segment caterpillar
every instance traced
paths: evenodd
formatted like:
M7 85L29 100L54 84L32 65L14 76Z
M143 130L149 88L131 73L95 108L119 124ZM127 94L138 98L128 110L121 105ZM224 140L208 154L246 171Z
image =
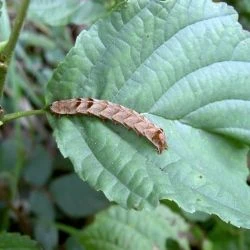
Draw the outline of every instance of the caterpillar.
M167 149L167 145L165 135L163 129L158 127L141 114L131 109L125 107L121 105L110 102L105 100L101 100L90 98L75 98L73 99L61 100L53 102L50 106L50 110L53 114L66 115L78 115L76 114L91 115L104 119L110 120L115 123L120 124L126 127L126 128L134 130L137 134L146 137L157 149L159 153L162 153L164 149Z

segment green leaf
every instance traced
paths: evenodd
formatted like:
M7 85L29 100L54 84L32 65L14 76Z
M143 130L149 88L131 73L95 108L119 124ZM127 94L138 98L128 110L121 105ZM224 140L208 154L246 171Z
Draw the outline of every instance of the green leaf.
M29 199L30 205L30 210L36 214L41 220L50 221L51 221L55 218L55 214L53 206L51 201L46 193L41 191L35 190L36 191L32 191L32 192Z
M250 142L250 99L249 64L250 40L249 32L243 31L237 20L237 14L234 9L223 3L215 3L205 0L196 1L184 0L155 1L143 0L133 0L124 9L97 23L79 35L75 46L56 70L47 88L46 98L47 104L56 100L80 97L91 97L110 100L142 113L165 131L169 148L160 155L146 139L122 127L90 117L66 117L48 116L59 148L63 155L70 158L79 176L98 190L102 190L109 199L117 202L125 207L140 209L157 205L159 199L168 199L176 201L180 207L189 212L200 211L210 214L215 214L237 226L250 228L250 190L246 183L248 171L246 165L246 156Z
M58 178L51 183L50 190L58 206L68 215L74 217L82 217L94 214L98 211L108 206L108 202L105 198L101 192L97 192L89 187L89 185L81 181L81 180L77 175L73 174L69 174L62 177Z
M41 243L46 250L54 250L55 248L58 244L58 240L59 236L58 235L58 230L50 223L52 222L37 221L34 231L35 231L35 237L37 241Z
M54 50L57 48L58 44L50 38L44 35L28 31L24 31L20 36L20 42L26 46L32 46L42 48L47 51Z
M90 24L100 17L106 13L103 3L99 2L95 0L87 0L83 1L75 0L63 0L65 1L57 0L33 0L31 3L28 14L28 17L33 20L37 20L41 22L45 23L49 25L56 26L65 25L70 23L81 24Z
M43 186L48 180L52 172L52 161L51 157L47 151L42 147L38 146L39 147L35 148L31 158L27 166L24 170L24 179L31 184L38 186Z
M181 217L173 213L167 208L162 206L158 208L158 211L150 212L140 212L131 210L129 211L117 206L115 206L97 215L95 222L84 230L79 240L90 250L120 249L133 250L135 249L140 250L165 249L166 240L169 238L177 240L183 249L189 249L187 239L182 236L188 232L188 227Z
M65 243L65 249L68 250L82 250L86 249L82 246L83 245L79 243L77 239L73 237L69 237Z
M0 18L2 14L2 10L3 2L0 0Z
M0 249L3 250L37 250L41 249L36 242L32 240L27 236L22 236L16 233L0 233Z
M242 10L248 13L250 13L250 2L247 0L241 0L243 1L238 1L238 3L237 3Z
M229 249L231 250L246 249L250 249L250 232L249 230L239 229L221 222L220 222L215 225L215 227L210 230L207 236L211 243L212 247L213 250Z
M8 172L13 171L16 165L18 159L17 144L16 138L8 138L8 139L0 143L0 172L4 172L6 171ZM8 156L12 155L11 156L11 157Z
M2 4L0 18L0 31L1 29L0 36L0 41L7 41L9 37L11 29L10 24L10 22L6 5L6 0L2 0L1 2Z
M233 4L239 12L240 22L243 26L244 27L249 30L250 24L250 1L248 0L234 1L230 0L229 2Z

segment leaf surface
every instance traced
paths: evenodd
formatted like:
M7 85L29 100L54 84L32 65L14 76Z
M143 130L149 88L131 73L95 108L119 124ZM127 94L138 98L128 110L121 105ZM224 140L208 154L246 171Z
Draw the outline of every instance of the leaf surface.
M55 217L55 211L52 202L46 193L42 191L34 190L36 191L32 191L32 192L29 199L30 206L30 210L42 221L42 220L47 221L53 221Z
M33 20L37 20L52 26L58 26L65 25L70 23L81 24L90 24L100 17L106 13L105 7L104 7L103 3L99 2L95 0L85 0L81 1L77 0L63 0L65 1L57 0L32 0L29 10L28 17Z
M250 84L249 80L250 74L250 37L248 32L244 31L237 21L238 16L234 9L223 3L214 3L209 0L172 0L164 1L134 0L129 2L127 7L98 22L87 31L83 31L78 37L75 46L56 70L47 88L47 105L56 100L80 97L91 97L108 100L125 106L144 114L157 125L163 128L166 133L169 149L159 156L154 147L142 137L137 137L135 133L120 126L91 117L64 117L48 116L59 148L63 155L70 158L79 176L98 190L102 190L109 199L117 202L125 207L141 209L145 207L155 207L160 199L168 199L176 201L183 209L189 212L199 211L219 215L224 221L229 221L235 225L250 228L250 190L246 183L248 171L246 165L246 156L250 142Z
M50 222L46 222L42 220L38 220L36 223L34 230L34 235L37 241L40 242L43 247L43 249L50 250L54 250L58 244L59 240L59 234L57 228Z
M24 170L24 179L29 183L35 186L43 186L49 179L52 172L52 159L48 152L41 146L37 146L39 147L33 149L33 154L26 167Z
M94 223L83 231L80 241L85 245L87 249L100 250L122 249L131 250L135 249L150 250L154 249L165 250L166 240L170 238L178 241L182 248L186 250L189 249L187 238L183 235L187 234L189 227L180 216L173 213L167 207L160 206L157 211L151 212L126 210L117 206L118 207L111 207L109 210L99 213Z
M0 236L0 249L3 250L41 250L41 249L36 242L32 240L28 237L26 236L22 236L16 233L1 233Z

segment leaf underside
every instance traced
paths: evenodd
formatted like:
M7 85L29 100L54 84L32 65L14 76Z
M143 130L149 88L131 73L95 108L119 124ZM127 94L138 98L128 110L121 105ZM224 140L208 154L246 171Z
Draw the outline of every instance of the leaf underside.
M214 3L209 0L169 0L165 1L153 0L131 0L125 8L98 22L87 31L83 31L78 37L75 46L56 70L47 88L46 98L47 104L57 100L81 97L90 97L112 101L133 109L144 114L157 125L163 128L166 133L169 149L159 156L154 147L142 137L137 137L135 133L120 126L91 117L58 117L48 115L59 148L63 155L70 158L78 175L96 189L104 192L107 197L125 207L140 209L147 207L155 207L161 199L172 199L188 212L201 211L211 214L215 214L237 226L250 228L250 190L246 183L248 171L246 165L246 156L250 142L250 79L250 37L248 32L244 31L237 21L238 16L234 9L223 3Z

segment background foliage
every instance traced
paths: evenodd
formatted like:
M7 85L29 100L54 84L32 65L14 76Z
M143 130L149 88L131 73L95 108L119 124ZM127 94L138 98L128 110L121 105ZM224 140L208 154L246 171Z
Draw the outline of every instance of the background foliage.
M70 161L63 159L51 135L51 130L45 117L30 117L1 127L0 162L0 231L19 232L30 236L38 241L40 245L25 237L15 234L0 234L0 246L4 249L13 242L19 242L28 249L38 249L42 246L46 249L85 249L141 249L177 249L181 248L186 249L249 249L250 243L249 230L239 229L223 222L215 216L211 216L201 213L189 214L181 210L173 203L166 202L155 212L143 212L127 211L119 207L112 206L100 192L96 192L79 178L74 172ZM109 15L114 9L122 9L123 1L63 1L47 1L32 0L27 20L16 49L15 56L10 69L4 94L3 105L7 112L43 107L44 103L45 90L46 84L52 76L54 70L74 45L77 36L97 19ZM18 8L19 1L7 1L8 7L3 0L0 23L0 40L2 45L8 39L10 32L10 24ZM240 14L240 21L246 29L250 29L250 7L247 0L227 1L234 5ZM237 161L233 167L237 176ZM197 150L198 154L202 155L207 153ZM94 223L92 217L98 214ZM140 140L139 144L144 144L144 140ZM240 222L247 224L247 215L244 222ZM233 193L236 186L232 186ZM187 166L181 166L183 170ZM51 101L51 97L46 98Z

